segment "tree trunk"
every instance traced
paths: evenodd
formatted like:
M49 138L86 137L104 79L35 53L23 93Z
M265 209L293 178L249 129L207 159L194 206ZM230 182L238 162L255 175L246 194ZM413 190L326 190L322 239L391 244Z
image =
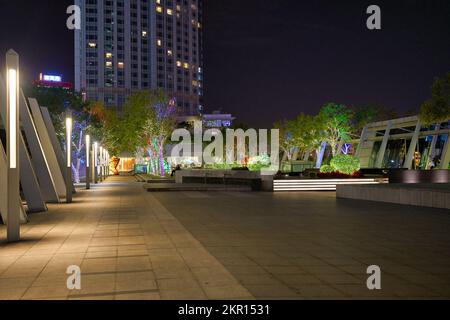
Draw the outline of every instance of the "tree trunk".
M165 175L164 158L164 152L163 147L164 149L164 144L162 143L158 145L159 147L159 151L160 169L160 173L163 178Z

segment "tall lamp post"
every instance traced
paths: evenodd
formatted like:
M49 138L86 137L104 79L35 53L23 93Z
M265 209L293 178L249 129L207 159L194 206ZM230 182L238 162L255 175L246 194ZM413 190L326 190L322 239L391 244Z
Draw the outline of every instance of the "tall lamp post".
M97 184L98 182L98 173L97 169L98 163L98 159L97 154L98 156L98 144L99 143L95 142L93 148L93 173L94 183Z
M19 169L19 155L18 151L19 131L19 90L20 86L19 79L19 55L13 50L9 50L6 55L7 85L7 104L6 118L7 148L7 160L8 164L7 177L7 190L2 191L7 193L7 242L16 242L20 240L20 192Z
M72 147L72 123L73 125L72 115L70 111L68 110L66 114L66 150L67 154L66 155L67 159L66 178L66 202L71 204L72 200L72 161L71 157L72 155L71 151Z
M99 181L102 182L103 180L103 148L104 147L100 146L99 151L99 170L100 168L99 177Z
M86 135L86 157L86 189L89 190L90 188L90 135Z
M104 149L104 179L105 181L108 176L108 157L107 155L108 153L106 149Z
M106 167L107 177L109 177L110 173L110 158L108 150L106 153Z

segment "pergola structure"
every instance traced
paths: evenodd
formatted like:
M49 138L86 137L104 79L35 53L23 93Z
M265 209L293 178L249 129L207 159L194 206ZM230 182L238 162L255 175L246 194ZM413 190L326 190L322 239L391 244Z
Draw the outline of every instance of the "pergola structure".
M427 149L427 155L428 159L433 159L436 157L440 158L439 168L444 169L448 169L450 160L450 121L432 126L426 126L421 123L418 116L413 116L396 119L372 123L368 124L363 130L360 141L359 139L352 142L358 145L355 155L361 159L361 168L384 168L386 159L386 151L390 142L395 141L404 141L403 145L404 151L404 160L402 160L401 167L405 169L412 169L414 160L417 155L419 148L418 148L420 139L427 139L430 143ZM438 140L441 142L438 149ZM430 169L428 164L426 169ZM421 153L420 156L426 156Z

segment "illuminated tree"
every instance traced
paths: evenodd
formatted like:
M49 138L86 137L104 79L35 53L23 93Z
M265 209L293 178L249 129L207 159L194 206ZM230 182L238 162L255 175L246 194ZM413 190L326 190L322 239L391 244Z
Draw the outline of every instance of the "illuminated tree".
M297 149L297 143L294 134L293 130L294 124L292 121L282 120L277 122L273 125L275 129L279 130L280 143L280 147L284 154L284 156L288 161L293 160L296 147Z
M147 146L146 146L152 165L154 172L162 176L166 175L164 150L165 145L176 125L176 108L174 99L169 99L165 93L161 90L153 90L155 91L144 92L144 99L147 99L147 104L148 108L146 112L146 119L143 125L143 133L146 138Z
M325 140L331 147L332 152L333 156L337 155L339 152L338 148L341 142L346 142L350 141L351 129L350 119L352 114L351 110L344 105L340 104L332 103L326 103L322 108L319 116L324 118L325 126Z

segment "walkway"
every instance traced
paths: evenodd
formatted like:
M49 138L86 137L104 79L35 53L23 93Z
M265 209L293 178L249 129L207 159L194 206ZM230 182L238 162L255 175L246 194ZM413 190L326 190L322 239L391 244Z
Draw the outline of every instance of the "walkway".
M226 299L385 298L450 298L450 215L448 211L387 204L335 199L334 193L297 193L199 192L149 193L130 177L113 178L89 191L80 190L72 204L51 205L48 213L31 215L31 223L22 227L23 241L17 244L0 243L0 299ZM366 270L368 265L380 265L382 272L382 291L369 291L366 286ZM82 290L69 291L66 287L66 268L71 265L80 265ZM5 239L5 227L0 228L0 239Z
M15 244L0 243L0 299L251 299L249 292L237 282L223 266L203 248L181 224L131 177L109 178L107 183L97 186L91 191L81 190L74 198L74 204L50 205L50 212L31 216L31 223L22 228L22 242ZM67 279L66 268L72 265L80 266L82 274L81 281L82 290L68 291L66 284ZM0 228L0 239L5 239L5 226Z

